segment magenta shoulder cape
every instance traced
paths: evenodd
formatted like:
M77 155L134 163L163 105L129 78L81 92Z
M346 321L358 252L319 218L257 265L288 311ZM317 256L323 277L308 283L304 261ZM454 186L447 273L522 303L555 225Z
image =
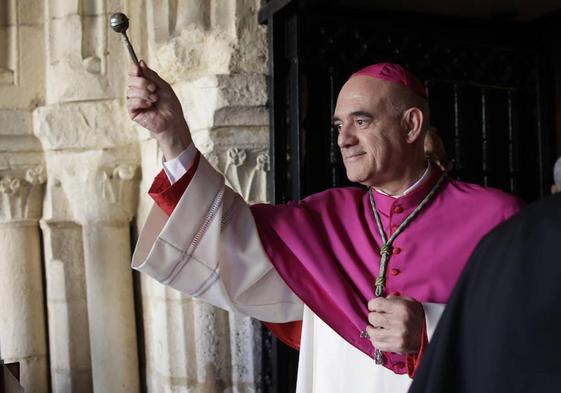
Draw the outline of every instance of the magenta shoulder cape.
M369 356L374 358L374 349L369 340L359 336L367 325L367 302L374 297L374 282L379 270L379 252L381 241L365 188L336 188L309 197L299 202L278 206L259 204L251 207L264 248L278 272L288 285L311 310L348 342ZM394 293L411 297L420 302L446 303L453 287L466 261L480 239L490 230L516 212L522 206L517 199L500 191L452 180L445 180L435 197L394 242L394 251L388 266L386 294ZM430 179L412 193L397 199L373 192L385 231L389 236L426 195L440 174L435 170ZM384 353L384 365L398 374L407 373L404 354Z

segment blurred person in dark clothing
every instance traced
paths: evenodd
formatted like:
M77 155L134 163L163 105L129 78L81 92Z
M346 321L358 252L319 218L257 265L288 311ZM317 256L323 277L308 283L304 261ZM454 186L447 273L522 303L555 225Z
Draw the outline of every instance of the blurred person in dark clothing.
M561 193L529 206L494 230L479 243L461 276L429 346L409 392L414 393L431 392L480 393L555 392L561 389L561 335L559 331L561 323L561 308L558 303L561 298Z

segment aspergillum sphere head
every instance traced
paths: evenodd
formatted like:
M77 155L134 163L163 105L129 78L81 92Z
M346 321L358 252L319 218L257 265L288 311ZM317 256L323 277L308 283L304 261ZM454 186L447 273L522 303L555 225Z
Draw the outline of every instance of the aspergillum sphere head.
M113 30L118 33L125 33L129 26L129 20L127 16L123 13L118 12L120 13L114 13L110 18L110 25Z

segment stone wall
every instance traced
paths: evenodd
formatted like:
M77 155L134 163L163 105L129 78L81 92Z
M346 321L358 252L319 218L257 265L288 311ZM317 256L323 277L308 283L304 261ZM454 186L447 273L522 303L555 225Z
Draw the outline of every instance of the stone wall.
M226 178L228 183L249 201L266 201L265 184L269 169L266 79L266 34L255 18L260 0L3 0L0 5L0 357L6 361L19 361L22 366L22 382L27 392L140 392L145 385L148 392L244 392L261 390L261 339L259 322L236 316L194 300L130 271L131 239L144 221L151 202L145 192L161 166L161 154L149 133L128 120L123 103L129 57L119 37L108 28L108 16L122 10L131 20L129 34L138 54L172 84L183 103L196 146Z

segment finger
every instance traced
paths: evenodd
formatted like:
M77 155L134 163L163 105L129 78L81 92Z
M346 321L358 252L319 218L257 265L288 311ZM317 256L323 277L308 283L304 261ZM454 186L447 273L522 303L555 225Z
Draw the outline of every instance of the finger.
M134 114L138 113L139 111L144 110L151 107L152 106L152 102L143 99L137 98L129 98L131 99L127 99L126 104L127 109L129 113Z
M128 75L131 76L142 76L141 71L139 66L133 63L129 66L129 70Z
M382 297L378 297L373 299L368 302L368 307L369 311L384 312L389 312L391 309L391 302L388 300Z
M143 60L142 59L139 63L141 68L142 74L147 78L154 82L157 86L162 87L164 86L168 83L160 77L155 71L149 68Z
M370 325L366 326L366 330L371 340L377 343L391 343L395 340L395 336L391 331L384 329L380 329Z
M385 316L385 314L380 313L376 312L372 312L368 314L368 321L374 328L381 329L388 327L388 320Z
M366 328L366 331L370 339L373 343L378 341L375 339L377 336L377 329L370 325L369 324Z
M373 346L377 349L383 352L391 352L400 354L406 352L399 345L392 342L381 342L381 341L376 343L372 342Z
M395 337L388 332L384 330L380 329L376 329L370 326L369 325L366 329L372 344L375 348L385 352L404 352L403 340Z
M367 305L369 311L376 311L377 306L379 302L378 299L380 298L374 298L370 300Z
M141 76L130 76L128 80L128 87L134 87L146 89L152 92L154 92L157 90L157 86L151 81Z
M388 339L388 337L383 330L377 329L371 326L366 326L366 330L369 336L371 343L377 348L383 350L389 344Z
M129 87L127 90L126 94L127 98L140 98L147 101L150 101L154 103L158 101L158 96L144 89L133 87Z

